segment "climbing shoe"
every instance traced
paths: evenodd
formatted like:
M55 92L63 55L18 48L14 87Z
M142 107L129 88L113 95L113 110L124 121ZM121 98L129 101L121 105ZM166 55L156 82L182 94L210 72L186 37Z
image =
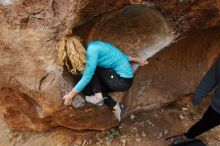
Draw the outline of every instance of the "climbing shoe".
M179 135L177 136L173 136L175 137L171 138L171 143L175 144L173 145L181 144L181 143L193 141L195 139L188 138L184 135Z
M86 103L87 102L93 104L95 104L97 106L103 106L104 104L104 99L100 99L96 98L97 97L93 95L91 96L85 96Z

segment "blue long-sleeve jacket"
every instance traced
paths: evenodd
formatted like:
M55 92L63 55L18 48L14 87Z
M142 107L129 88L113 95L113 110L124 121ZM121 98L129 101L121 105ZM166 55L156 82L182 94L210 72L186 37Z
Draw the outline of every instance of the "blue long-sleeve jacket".
M97 66L99 67L106 68L110 68L114 70L119 76L127 78L132 78L133 76L133 72L130 65L129 61L129 57L121 52L118 48L111 44L99 41L93 41L95 42L91 42L87 45L86 58L86 62L85 69L83 73L83 75L81 79L76 85L74 88L77 92L81 92L90 81L95 71Z
M202 80L199 85L193 97L193 103L194 105L198 105L201 101L203 97L207 95L208 93L214 89L214 93L212 97L211 105L213 109L220 113L220 58L218 58L215 64L211 67Z

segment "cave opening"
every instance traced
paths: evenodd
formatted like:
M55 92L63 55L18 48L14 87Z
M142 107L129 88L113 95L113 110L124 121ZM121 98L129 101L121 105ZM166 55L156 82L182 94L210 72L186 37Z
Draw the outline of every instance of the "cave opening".
M105 13L100 16L98 16L92 20L81 26L73 29L74 35L80 36L83 40L87 43L91 41L99 40L112 43L122 50L125 53L129 55L137 56L141 58L145 59L149 58L168 45L173 41L175 37L174 33L174 29L170 26L168 22L162 14L155 8L150 7L145 5L137 4L126 6L118 10ZM133 68L136 72L137 66L133 66Z

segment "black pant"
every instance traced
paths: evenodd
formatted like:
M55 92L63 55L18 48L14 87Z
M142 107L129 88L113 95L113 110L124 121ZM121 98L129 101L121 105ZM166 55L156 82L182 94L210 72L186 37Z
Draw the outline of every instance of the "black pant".
M133 78L125 78L121 77L112 69L107 68L103 68L97 67L97 68L91 80L84 90L84 93L89 96L101 92L105 98L104 99L105 104L106 104L111 107L114 107L117 103L113 98L108 95L109 92L116 91L122 92L126 91L131 87L133 80Z
M191 127L187 133L185 133L185 136L188 138L194 138L207 131L219 125L220 123L220 114L218 113L210 106L205 113L200 121L199 121L194 125Z

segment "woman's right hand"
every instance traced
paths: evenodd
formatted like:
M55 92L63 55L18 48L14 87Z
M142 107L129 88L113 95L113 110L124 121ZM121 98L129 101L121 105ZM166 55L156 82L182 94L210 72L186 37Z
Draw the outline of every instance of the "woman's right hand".
M67 94L68 95L63 96L64 104L67 105L71 105L72 101L72 98L77 94L77 90L76 92L74 89Z
M63 95L64 105L71 105L73 96L69 93L70 94L68 94L64 96Z

